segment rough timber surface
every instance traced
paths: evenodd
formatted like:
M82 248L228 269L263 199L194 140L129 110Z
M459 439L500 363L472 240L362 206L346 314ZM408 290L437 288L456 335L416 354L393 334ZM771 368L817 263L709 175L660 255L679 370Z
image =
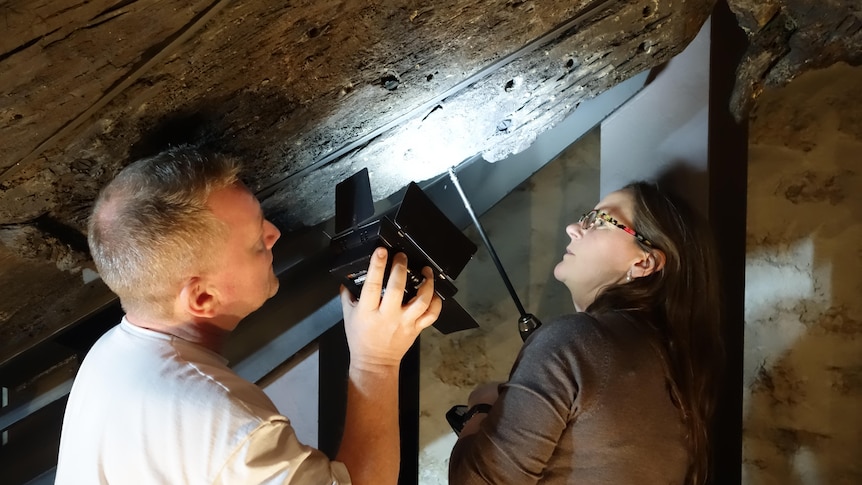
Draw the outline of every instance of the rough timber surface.
M781 87L807 71L825 68L840 62L855 66L862 64L862 3L858 0L728 0L728 4L737 16L740 25L748 34L750 45L737 70L737 82L731 102L731 110L737 119L745 118L753 107L758 96L767 88Z
M452 88L465 79L589 9L585 2L448 0L427 8L401 0L373 2L295 2L277 5L263 1L230 2L152 1L47 3L41 6L9 1L4 7L7 26L0 62L4 75L0 81L3 151L0 155L0 223L23 223L48 213L78 229L96 190L130 159L161 147L165 142L206 141L214 148L233 152L249 161L247 180L253 188L295 173L348 142L356 140ZM579 99L595 94L636 73L660 63L682 49L709 13L709 2L612 2L551 49L541 50L471 95L479 99L457 115L468 122L490 110L501 116L527 111L522 123L498 134L497 119L474 149L504 157L503 141L516 149L525 145L550 122L573 110ZM287 225L313 223L328 215L311 207L287 215ZM423 163L406 156L402 163ZM293 194L299 201L309 194Z
M274 2L210 0L34 1L12 0L0 4L0 140L0 240L9 277L3 284L39 287L49 280L57 287L50 296L38 291L23 292L21 298L0 304L4 335L37 339L56 330L94 290L80 287L80 271L89 265L83 237L86 217L99 188L127 163L171 144L190 142L241 157L246 163L245 181L256 191L275 187L263 201L267 214L285 232L315 224L332 216L334 184L364 165L371 169L375 198L385 197L409 182L435 175L466 157L480 152L493 161L520 150L587 99L640 72L663 63L686 46L708 16L713 1L627 0L601 2L548 0L442 0L429 5L407 0ZM353 142L356 148L320 167L320 160ZM548 40L547 34L574 19L571 28Z

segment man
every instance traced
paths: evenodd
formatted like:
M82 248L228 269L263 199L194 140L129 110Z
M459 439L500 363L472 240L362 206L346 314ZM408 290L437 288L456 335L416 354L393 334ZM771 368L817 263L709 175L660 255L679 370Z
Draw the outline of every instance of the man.
M238 181L239 166L231 157L205 157L185 146L131 164L106 186L95 203L88 230L90 248L101 278L119 297L126 314L121 323L102 336L84 359L69 397L63 425L56 479L56 484L228 484L289 483L374 485L396 483L399 468L398 377L399 362L419 333L438 317L442 302L434 295L431 269L425 268L426 280L413 300L400 304L406 279L406 257L395 254L386 292L381 288L388 254L379 247L371 259L366 280L358 302L342 287L341 295L350 359L345 430L336 462L319 451L299 443L287 418L281 415L260 388L233 373L218 352L229 333L249 314L277 292L278 281L272 270L272 248L281 232L263 216L258 200Z

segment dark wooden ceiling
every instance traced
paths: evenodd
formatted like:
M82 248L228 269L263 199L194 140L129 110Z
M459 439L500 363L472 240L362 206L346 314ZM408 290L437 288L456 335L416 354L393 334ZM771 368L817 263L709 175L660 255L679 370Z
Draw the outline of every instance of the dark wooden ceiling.
M477 152L492 162L524 149L541 133L577 110L579 103L640 72L663 64L685 47L710 15L714 0L563 0L319 1L137 0L53 1L9 0L0 3L0 230L0 345L5 351L53 332L86 302L107 297L98 282L82 284L82 270L90 265L83 232L89 207L100 187L128 162L172 144L191 143L237 155L246 162L245 181L262 196L267 214L286 232L319 223L332 215L334 184L364 166L371 170L376 198L386 197L410 181L429 178ZM837 62L862 63L862 17L858 0L730 0L730 4L751 39L751 48L740 64L738 88L728 106L743 119L764 87L783 84L804 70Z

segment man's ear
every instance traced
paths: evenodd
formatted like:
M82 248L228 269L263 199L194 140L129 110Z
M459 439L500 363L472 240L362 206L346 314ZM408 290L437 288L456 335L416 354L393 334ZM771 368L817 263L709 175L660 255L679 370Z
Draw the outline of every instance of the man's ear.
M219 300L217 291L208 284L204 278L198 277L192 277L183 285L180 295L180 303L185 311L192 316L202 318L212 318L216 315Z
M644 253L644 257L633 263L630 272L633 278L643 277L660 271L664 268L666 261L666 256L663 251L654 248L652 251Z

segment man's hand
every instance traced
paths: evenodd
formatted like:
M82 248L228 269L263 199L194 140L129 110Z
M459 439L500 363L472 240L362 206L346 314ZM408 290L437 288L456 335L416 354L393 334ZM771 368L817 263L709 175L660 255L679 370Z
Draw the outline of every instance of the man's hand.
M413 299L402 306L404 290L407 278L407 257L399 253L394 257L385 293L382 286L387 260L387 250L378 247L371 258L367 275L357 302L348 290L342 286L341 295L347 340L350 351L350 363L345 428L337 458L346 465L354 485L396 485L399 473L400 453L398 394L398 381L401 360L423 329L431 325L440 313L443 301L433 292L433 274L429 267L423 268L424 281Z
M402 300L407 277L407 257L401 252L394 256L385 294L382 287L388 252L383 248L377 248L371 258L366 278L358 301L353 299L350 291L342 286L341 297L347 338L351 356L350 367L372 370L381 366L398 367L404 355L421 332L436 321L442 307L442 300L433 292L433 273L429 267L423 268L422 273L425 279L418 289L416 296L402 306Z

